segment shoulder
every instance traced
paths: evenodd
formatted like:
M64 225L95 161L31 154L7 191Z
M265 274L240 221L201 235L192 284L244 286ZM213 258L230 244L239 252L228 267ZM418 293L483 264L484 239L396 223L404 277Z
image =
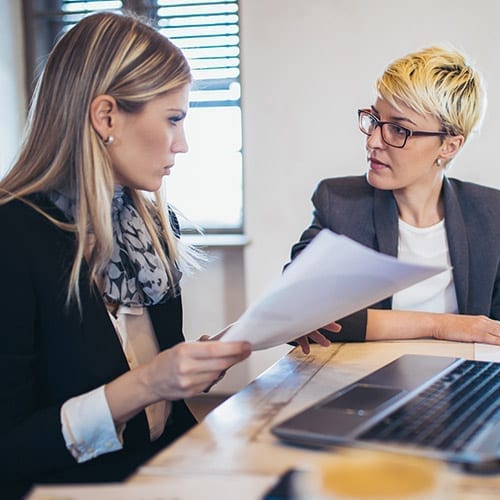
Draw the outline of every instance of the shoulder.
M22 224L27 222L36 217L36 211L27 204L19 200L14 200L0 206L0 223L3 229L10 227L18 227Z
M46 212L50 215L61 219L61 213L49 199L42 193L34 193L36 194L29 195L22 199L15 199L4 204L0 204L0 217L31 218L37 219L44 216L36 209Z
M349 205L369 202L370 206L375 190L367 181L365 176L360 176L338 177L325 179L319 182L313 194L313 199L315 203L346 203Z
M318 183L317 190L329 190L340 194L343 193L355 193L359 192L363 193L368 192L373 192L374 188L366 181L366 176L362 175L363 176L351 176L330 178L324 179Z
M500 190L492 187L465 181L453 178L447 178L445 184L447 190L452 192L458 199L460 203L468 203L473 204L478 207L491 205L497 208L500 203Z
M58 209L46 198L42 195L37 195L27 196L26 202L21 200L13 200L0 206L0 230L3 236L19 244L24 241L29 241L38 240L42 242L50 239L54 237L56 233L62 234L62 230L47 218L43 213L60 220L65 219Z

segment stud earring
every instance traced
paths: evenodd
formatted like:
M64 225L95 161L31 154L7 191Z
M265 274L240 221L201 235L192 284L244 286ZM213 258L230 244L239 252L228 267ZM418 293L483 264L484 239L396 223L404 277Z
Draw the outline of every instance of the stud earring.
M436 161L437 166L440 167L441 167L442 163L442 159L440 158L439 157Z
M110 145L114 143L114 136L112 135L110 135L103 141L105 145Z

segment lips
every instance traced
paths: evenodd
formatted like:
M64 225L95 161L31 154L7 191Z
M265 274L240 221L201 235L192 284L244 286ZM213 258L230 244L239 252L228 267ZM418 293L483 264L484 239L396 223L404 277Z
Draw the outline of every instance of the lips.
M389 168L389 165L384 163L379 160L375 158L371 157L372 158L368 158L368 161L371 169L376 170L380 170L385 168Z

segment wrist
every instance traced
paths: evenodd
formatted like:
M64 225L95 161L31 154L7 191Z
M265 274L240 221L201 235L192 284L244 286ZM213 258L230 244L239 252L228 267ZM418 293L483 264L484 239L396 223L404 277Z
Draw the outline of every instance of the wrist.
M428 327L431 333L431 337L437 339L444 339L444 329L446 322L446 313L430 313L429 316L430 323Z
M134 416L149 405L157 401L148 383L147 365L145 365L125 373L105 386L105 392L109 407L116 425L124 424Z

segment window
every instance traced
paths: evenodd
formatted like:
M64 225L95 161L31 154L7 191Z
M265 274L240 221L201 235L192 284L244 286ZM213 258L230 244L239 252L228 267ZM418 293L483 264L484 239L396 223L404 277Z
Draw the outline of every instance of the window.
M181 48L190 62L193 78L189 113L185 124L189 148L189 154L177 156L176 165L167 181L168 199L189 219L209 233L241 233L243 226L243 181L240 91L239 16L237 0L106 0L98 1L24 0L27 66L30 93L39 70L59 33L68 29L82 17L98 10L133 10L154 20L159 30Z

